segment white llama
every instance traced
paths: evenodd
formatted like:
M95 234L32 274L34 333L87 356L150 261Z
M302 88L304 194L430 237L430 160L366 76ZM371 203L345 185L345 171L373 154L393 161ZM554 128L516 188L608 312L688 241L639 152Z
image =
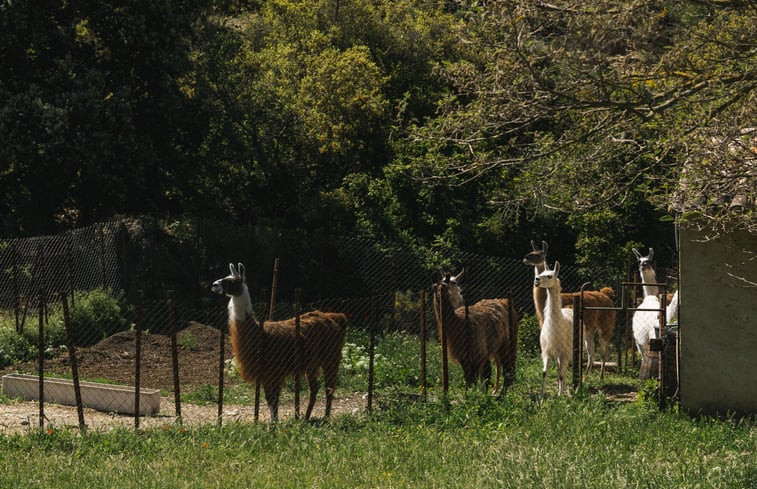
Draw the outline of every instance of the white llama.
M561 303L559 273L559 262L555 262L553 270L549 270L545 263L545 270L534 279L534 286L546 289L547 296L544 311L544 322L540 334L540 343L543 366L542 377L542 395L544 395L547 371L551 359L556 359L558 374L558 396L563 395L568 364L572 361L573 339L573 310L569 308L563 308Z
M616 314L613 301L614 291L607 286L598 291L591 290L569 293L561 292L561 299L562 307L572 307L574 297L579 297L583 295L583 304L588 309L583 312L583 333L585 349L587 355L586 376L590 372L594 364L595 352L595 334L599 335L601 360L600 379L604 379L605 364L607 360L609 345L616 322ZM545 270L548 246L546 241L542 241L542 248L538 249L535 243L531 241L532 250L523 259L524 264L534 267L535 278ZM541 287L533 286L533 295L535 311L541 328L544 321L544 310L546 299L546 291Z
M680 291L676 290L672 297L670 302L666 308L666 324L675 324L678 320L679 298L679 292Z
M660 300L658 296L660 292L660 286L652 285L657 283L656 274L652 262L654 251L649 247L649 254L645 257L634 247L633 252L637 259L641 278L644 297L633 316L633 333L635 342L642 359L642 372L648 371L652 360L649 356L644 356L644 351L650 340L657 338L657 328L659 321Z

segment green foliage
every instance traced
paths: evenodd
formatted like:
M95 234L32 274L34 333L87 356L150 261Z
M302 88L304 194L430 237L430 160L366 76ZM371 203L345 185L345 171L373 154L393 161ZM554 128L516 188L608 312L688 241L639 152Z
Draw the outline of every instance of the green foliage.
M74 341L77 346L86 346L97 342L117 332L126 330L130 328L131 307L126 305L124 301L123 292L116 292L109 289L99 288L90 291L76 291L70 313L70 326L73 332Z
M316 236L360 234L433 249L427 262L440 263L457 249L499 256L510 254L532 238L561 242L561 259L572 255L586 277L606 285L625 262L619 251L631 241L647 242L663 256L672 229L657 219L673 203L707 207L700 216L725 217L717 210L737 192L753 202L754 175L733 178L751 147L754 93L753 7L736 2L562 1L555 5L512 2L459 2L395 0L225 1L160 0L126 8L110 3L46 3L43 7L23 0L3 3L0 12L0 189L0 215L14 234L40 234L121 214L151 213L172 221L184 213L215 219L222 216L276 233L284 224L296 230L291 247L305 246ZM748 228L755 214L728 207L727 215ZM688 195L677 193L683 175Z
M540 355L540 330L537 315L524 314L519 318L518 333L518 355L527 358Z
M36 344L32 344L26 336L17 334L13 328L8 328L3 325L0 329L0 368L26 361L35 357L37 352Z

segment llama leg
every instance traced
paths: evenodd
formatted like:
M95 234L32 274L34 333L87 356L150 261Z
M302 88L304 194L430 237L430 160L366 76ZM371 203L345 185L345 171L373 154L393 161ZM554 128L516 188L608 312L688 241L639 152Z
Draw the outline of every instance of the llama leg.
M584 343L586 351L587 357L587 363L585 372L585 376L588 376L593 366L595 355L595 345L594 332L587 332L585 329L584 334Z
M545 394L545 389L546 379L549 363L549 359L547 356L543 356L543 365L542 376L541 395L544 396Z
M306 374L307 384L308 382L309 399L308 404L305 415L305 419L308 420L312 413L316 400L317 393L319 388L318 375L318 370L316 370Z
M487 388L491 381L491 375L492 373L491 364L488 358L480 365L479 370L479 379Z
M600 380L604 380L605 365L608 352L609 338L604 338L600 337L600 345L601 361Z
M338 370L339 364L324 366L324 380L326 392L326 396L325 417L330 417L331 407L338 378Z
M498 393L500 384L500 380L503 375L503 363L499 353L498 355L495 355L495 384L492 391L492 395L496 395Z
M270 383L265 383L263 387L264 387L265 396L269 411L270 416L270 420L273 424L278 422L278 405L281 385L280 382L272 382Z
M559 356L556 360L557 374L557 395L558 397L562 396L563 387L562 382L562 372L561 365L562 367L562 362L560 357Z
M461 366L463 370L466 388L470 387L475 383L477 374L477 370L476 366L471 363L473 362L466 361L462 361Z

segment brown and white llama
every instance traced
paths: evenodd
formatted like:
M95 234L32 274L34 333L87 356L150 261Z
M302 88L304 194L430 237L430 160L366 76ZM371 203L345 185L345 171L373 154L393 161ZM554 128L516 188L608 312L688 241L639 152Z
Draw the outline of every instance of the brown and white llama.
M295 318L282 321L269 321L261 325L255 318L246 280L244 267L240 262L237 267L230 263L230 275L215 281L211 287L214 292L229 296L228 315L231 345L241 378L250 383L258 381L262 384L272 423L278 421L278 406L281 387L285 378L296 373L304 375L308 383L309 399L304 419L309 419L313 409L319 387L318 376L323 369L326 389L325 416L329 417L342 356L347 324L346 315L339 313L327 313L319 311L311 311L300 316L300 339L295 334Z
M463 306L455 307L453 299L459 291L451 279L451 275L446 274L444 279L433 286L433 302L439 337L442 338L442 326L445 333L448 357L460 365L463 370L466 387L469 387L477 381L488 382L491 376L491 365L490 360L494 360L496 371L495 384L492 392L496 394L502 377L504 387L511 385L515 376L515 361L517 353L517 315L510 299L485 299L467 307Z
M440 270L441 280L446 282L449 288L448 292L451 303L454 308L460 307L464 305L464 301L459 282L460 279L463 275L465 270L464 268L456 275L452 275Z
M583 291L583 303L587 308L583 314L583 328L584 344L587 355L586 375L590 372L594 362L595 354L595 334L599 335L601 363L600 379L604 378L605 365L607 360L608 349L616 321L616 311L610 308L614 307L614 290L609 287L603 287L599 291L587 290ZM535 278L545 271L548 246L547 241L543 241L541 250L531 240L532 250L523 259L524 264L534 267L534 274ZM532 289L535 311L541 329L544 321L544 310L547 294L545 288L534 285ZM575 292L569 293L561 292L560 296L562 307L572 308L573 298L581 296L581 292ZM587 309L589 308L607 308L609 309Z
M544 289L546 293L546 298L544 310L544 321L540 333L540 341L541 355L543 364L541 392L544 396L546 377L550 361L554 359L557 365L558 375L558 396L562 395L564 391L568 365L572 362L573 340L573 310L562 306L560 295L560 282L558 276L560 267L559 262L555 262L553 270L549 270L545 263L545 270L534 278L534 286Z

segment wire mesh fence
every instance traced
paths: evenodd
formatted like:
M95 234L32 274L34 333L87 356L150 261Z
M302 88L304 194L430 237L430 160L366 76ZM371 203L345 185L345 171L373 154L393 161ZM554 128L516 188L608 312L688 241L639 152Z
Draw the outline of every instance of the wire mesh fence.
M136 425L154 400L140 398L140 393L157 391L158 412L171 419L185 420L202 410L203 421L268 418L269 412L257 404L278 397L283 417L306 414L316 384L308 385L306 373L319 374L320 385L313 415L326 415L325 399L333 394L333 385L324 386L323 373L333 376L333 361L324 352L338 352L335 410L361 410L375 406L375 392L401 391L412 397L425 397L430 389L439 392L487 379L503 388L515 378L516 358L535 357L542 349L534 296L534 267L523 263L522 256L490 257L461 252L444 258L455 270L442 270L420 253L358 237L317 242L307 251L289 244L286 234L274 236L259 229L198 221L191 232L176 228L171 240L154 232L155 222L124 221L101 224L52 236L0 242L0 300L3 304L0 331L0 366L4 373L29 373L37 390L41 380L58 376L128 387L125 393L103 392L99 411L134 414ZM235 325L229 326L229 297L211 292L212 283L228 274L229 260L244 262L249 302ZM606 343L618 369L631 347L629 319L619 312ZM437 284L449 282L449 272L455 273L462 303L444 316ZM334 317L316 320L307 312L343 313L347 325L345 335L321 338L318 333L334 323ZM586 281L566 264L559 271L563 291L578 291ZM248 322L247 312L255 313L256 323ZM36 391L52 402L48 392Z

